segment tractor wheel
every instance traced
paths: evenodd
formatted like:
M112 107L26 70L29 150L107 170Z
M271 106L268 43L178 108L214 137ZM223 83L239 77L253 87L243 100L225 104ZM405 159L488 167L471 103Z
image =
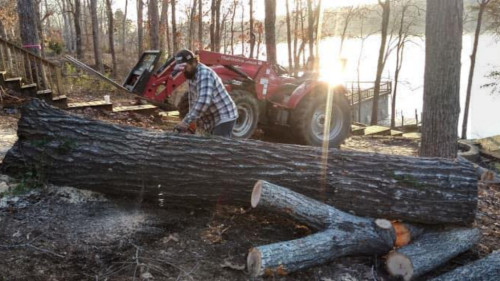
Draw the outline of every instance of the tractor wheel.
M179 116L182 120L189 112L189 92L187 91L182 94L182 95L177 106L179 112Z
M312 93L304 98L299 104L293 112L291 118L291 123L292 133L295 139L301 144L316 146L321 146L324 140L327 139L330 147L339 147L342 142L350 135L351 117L350 106L348 100L344 94L339 92L335 93L333 100L329 134L326 139L324 134L326 116L327 90L323 88L316 93Z
M250 93L245 91L239 90L233 90L230 94L238 109L238 114L239 116L233 129L232 136L236 138L250 138L253 134L257 126L259 119L259 110L258 103L255 97Z

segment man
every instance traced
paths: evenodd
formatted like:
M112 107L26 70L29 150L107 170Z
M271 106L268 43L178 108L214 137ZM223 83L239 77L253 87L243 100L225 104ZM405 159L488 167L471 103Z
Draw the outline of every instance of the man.
M174 70L183 72L186 78L189 82L189 102L190 108L189 112L182 121L177 124L176 129L181 132L186 132L190 124L195 121L202 126L205 130L213 135L226 137L230 137L238 115L237 107L226 90L221 80L215 72L210 68L199 62L193 52L186 50L181 50L175 55L176 65Z

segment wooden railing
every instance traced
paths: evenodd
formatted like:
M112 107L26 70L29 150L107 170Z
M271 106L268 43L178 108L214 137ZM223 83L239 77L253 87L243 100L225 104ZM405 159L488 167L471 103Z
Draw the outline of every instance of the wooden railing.
M359 103L359 101L363 102L372 99L374 95L374 82L347 82L347 88L350 92L348 96L351 105L355 105ZM387 95L392 93L392 81L387 81L385 82L381 82L379 96Z
M65 95L65 91L63 87L61 68L56 64L30 52L17 45L6 40L0 37L0 71L6 71L7 78L15 78L20 77L24 85L36 84L37 91L51 89L54 96L61 96Z

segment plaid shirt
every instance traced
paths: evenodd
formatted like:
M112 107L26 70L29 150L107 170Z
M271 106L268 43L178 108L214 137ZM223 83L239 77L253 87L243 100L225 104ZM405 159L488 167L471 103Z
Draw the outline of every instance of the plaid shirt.
M184 123L189 124L194 121L197 121L202 123L204 129L209 132L216 126L223 123L235 120L238 118L238 112L235 104L226 90L219 76L210 68L200 63L198 63L196 76L192 79L189 80L189 98L190 110L183 120Z

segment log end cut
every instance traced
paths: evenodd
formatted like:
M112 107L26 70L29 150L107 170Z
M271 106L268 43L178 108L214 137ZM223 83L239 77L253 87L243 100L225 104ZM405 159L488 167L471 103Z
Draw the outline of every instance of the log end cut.
M260 201L262 192L263 182L262 180L259 180L254 186L251 197L251 206L255 209L258 205Z
M256 248L254 248L250 250L250 251L247 258L247 266L249 273L252 277L256 277L261 276L265 273L262 270L262 263L261 252ZM253 201L252 202L252 207L253 205ZM252 198L253 199L253 195Z
M406 281L410 281L413 276L414 271L413 269L413 265L411 261L408 257L403 254L397 252L393 252L388 255L387 261L387 269L391 276L400 276Z

